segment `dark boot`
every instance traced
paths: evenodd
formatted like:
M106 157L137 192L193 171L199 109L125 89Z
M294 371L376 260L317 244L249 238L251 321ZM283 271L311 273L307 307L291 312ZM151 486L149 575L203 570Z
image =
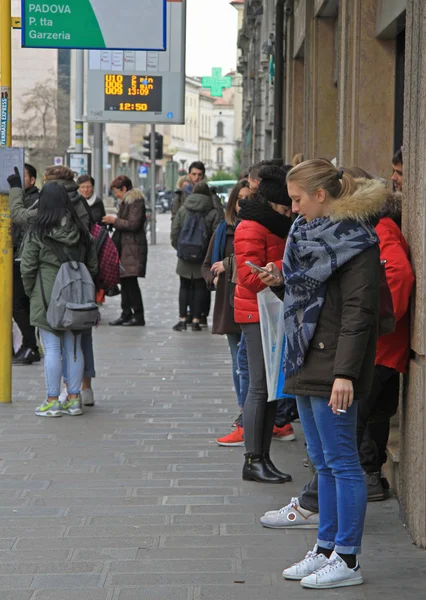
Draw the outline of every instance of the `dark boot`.
M263 456L264 456L264 460L266 465L270 472L281 478L286 482L288 482L292 481L292 479L291 475L281 472L273 463L270 457L270 453L269 452L265 452Z
M385 499L385 492L381 481L380 472L374 473L364 473L365 480L367 487L367 498L368 502L381 501Z
M265 483L272 483L276 484L285 482L285 480L272 473L266 466L263 456L247 453L245 456L245 461L242 476L244 481L253 481Z

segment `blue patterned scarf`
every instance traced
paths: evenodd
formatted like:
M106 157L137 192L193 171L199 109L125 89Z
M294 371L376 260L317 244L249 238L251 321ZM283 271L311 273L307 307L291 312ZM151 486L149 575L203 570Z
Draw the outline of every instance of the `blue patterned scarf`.
M303 366L306 353L314 335L325 297L327 281L334 272L358 254L379 243L378 238L373 227L368 224L350 220L333 222L328 218L321 218L308 222L300 216L294 223L287 240L283 264L285 286L284 309L285 332L287 340L285 358L285 371L286 377L296 374Z

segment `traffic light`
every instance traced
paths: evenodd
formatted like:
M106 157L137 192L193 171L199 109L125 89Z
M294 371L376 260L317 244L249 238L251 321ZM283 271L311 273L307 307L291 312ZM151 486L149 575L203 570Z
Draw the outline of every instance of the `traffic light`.
M156 132L155 135L155 154L156 160L161 160L163 157L163 135L160 134Z
M148 135L144 136L144 142L143 147L147 149L147 151L143 152L143 155L147 157L149 161L150 159L151 161L151 137L149 133Z
M156 132L155 135L155 159L160 161L163 157L163 135ZM147 149L143 154L151 161L151 137L149 133L148 135L144 136L144 142L143 147Z

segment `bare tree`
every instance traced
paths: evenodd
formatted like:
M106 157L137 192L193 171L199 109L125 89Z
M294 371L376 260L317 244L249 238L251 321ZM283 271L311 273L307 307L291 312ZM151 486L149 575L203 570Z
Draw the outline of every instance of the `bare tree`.
M14 139L20 142L26 149L26 160L34 165L39 172L43 172L46 166L53 164L54 156L64 156L69 145L69 96L64 90L57 78L52 75L44 81L38 83L21 97L21 104L23 117L14 122Z

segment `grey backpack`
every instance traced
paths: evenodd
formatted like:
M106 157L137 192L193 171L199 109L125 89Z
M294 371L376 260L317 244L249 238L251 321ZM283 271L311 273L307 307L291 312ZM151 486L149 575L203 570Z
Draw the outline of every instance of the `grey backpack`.
M86 252L84 246L82 250L83 256L81 256L80 261L72 260L66 255L61 244L49 238L46 243L62 263L55 280L49 304L47 304L41 273L40 278L42 298L46 309L46 316L48 324L55 330L77 332L97 326L99 315L98 307L96 303L96 291L94 282L84 262Z

